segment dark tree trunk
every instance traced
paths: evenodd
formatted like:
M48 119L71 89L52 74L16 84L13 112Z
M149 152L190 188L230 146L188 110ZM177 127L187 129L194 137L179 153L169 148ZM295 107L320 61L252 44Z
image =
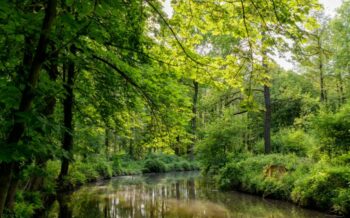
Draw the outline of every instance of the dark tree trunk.
M20 166L19 164L15 164L15 165L13 168L13 173L10 185L8 189L8 193L7 194L5 206L11 211L13 211L14 207L15 196L17 188L17 187L20 181L20 170L21 172Z
M269 87L265 85L264 88L264 94L265 108L264 127L264 141L265 153L270 153L271 151L271 104L270 93L270 89Z
M197 123L197 105L198 101L199 85L197 81L193 81L193 85L194 91L193 96L192 109L193 117L191 121L191 125L193 137L194 137L192 142L189 147L188 152L190 159L190 160L194 160L194 149L196 141Z
M45 98L45 106L41 110L41 114L49 120L53 114L56 104L56 97L53 93L49 93ZM53 203L55 196L52 194L43 194L41 197L44 207L35 210L35 215L33 216L39 218L45 216L45 209L49 208ZM44 176L40 175L32 175L28 183L27 191L28 190L32 192L41 190L44 184ZM52 55L53 60L50 61L50 65L47 70L51 81L56 81L59 74L57 62L58 56L57 52ZM47 161L50 157L46 156L44 157L40 156L35 159L36 166L41 169L45 169ZM36 130L44 135L46 133L40 129ZM52 51L56 51L56 47L52 44Z
M1 163L0 166L1 177L0 180L0 217L2 217L2 213L4 208L7 196L8 190L10 186L12 174L12 170L14 163Z
M265 154L271 153L271 103L270 90L269 86L265 84L264 87L264 101L265 105L264 124L264 148ZM267 56L266 52L263 47L262 48L262 56L263 54L262 61L262 65L267 75L268 73L268 67L266 61ZM265 32L263 32L262 46L265 46L264 45L265 37ZM269 79L265 79L267 80L266 83Z
M180 154L180 138L179 134L176 138L175 148L174 149L175 155L179 156Z
M54 112L54 111L56 104L56 96L51 93L47 93L49 94L44 98L45 102L44 107L40 109L40 114L41 114L48 119L51 117ZM28 183L27 190L32 191L36 191L40 190L43 184L44 178L43 176L35 175L33 175L30 179ZM50 66L47 70L49 75L50 80L54 82L57 78L59 73L58 70L57 61L58 57L58 53L55 53L53 56L52 54L53 60L50 61ZM41 169L45 169L46 163L49 158L50 157L44 157L40 156L35 159L36 166ZM45 132L41 129L39 128L35 130L37 131L44 136ZM54 45L52 45L52 50L56 49Z
M264 97L265 107L264 126L264 142L265 154L267 154L271 153L271 104L270 87L265 84L264 87ZM267 56L263 46L264 46L265 36L265 32L263 32L262 47L262 53L263 57L262 58L262 65L266 74L268 74L268 69L266 61Z
M18 177L16 175L16 178L12 178L10 186L9 185L6 201L6 208L7 208L11 211L13 211L14 207L15 196L17 187L20 181Z
M37 85L40 73L40 70L45 59L45 55L48 39L49 34L52 26L53 21L56 16L56 12L57 0L50 0L47 4L45 11L45 16L43 21L43 25L41 31L39 41L34 57L33 61L29 69L28 79L25 87L22 93L18 114L29 111L31 107L34 97L34 91ZM5 205L5 201L7 197L8 189L10 186L13 168L20 164L16 162L12 163L6 163L4 162L0 164L0 206L0 217L2 217L3 211ZM25 123L21 121L16 115L15 118L15 122L8 136L7 140L7 144L12 145L18 143L25 129Z
M322 43L320 37L318 37L317 40L318 40L319 58L319 69L320 91L320 102L326 102L327 98L326 94L324 78L324 73L323 58Z
M109 157L109 131L107 127L105 129L105 142L106 156L107 160Z
M319 69L320 77L320 100L321 102L325 102L326 98L324 83L324 79L323 66L322 57L320 57Z
M66 80L64 83L64 87L66 92L64 102L63 100L64 120L64 128L65 128L62 145L63 150L69 155L62 156L61 163L61 169L60 173L58 177L58 184L63 190L68 188L64 183L64 178L68 175L69 165L70 161L72 160L72 156L71 152L73 145L73 130L74 132L73 123L73 113L74 95L73 90L75 75L75 66L73 61L69 62L67 72L64 72ZM71 52L75 55L75 49L74 44L71 48Z
M72 216L72 209L69 207L68 202L69 199L65 199L69 196L63 196L62 194L58 194L57 198L59 205L59 218L71 218Z

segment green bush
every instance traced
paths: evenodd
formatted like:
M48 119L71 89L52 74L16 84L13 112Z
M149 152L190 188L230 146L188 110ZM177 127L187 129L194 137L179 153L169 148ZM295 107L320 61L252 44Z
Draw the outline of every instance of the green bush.
M350 133L349 135L350 127L350 104L344 106L336 113L326 111L322 111L319 115L314 118L313 125L316 133L321 140L322 144L321 145L321 151L325 151L328 155L332 156L341 154L345 152L350 152Z
M291 195L294 202L295 202L303 206L309 206L322 209L328 208L329 209L331 208L336 211L342 213L349 213L350 205L350 199L349 195L350 185L350 169L347 167L326 167L326 169L322 169L318 167L313 170L310 175L304 175L304 177L297 181Z
M316 143L315 144L315 140L313 137L302 130L288 129L282 129L277 133L272 136L272 146L273 152L286 154L293 153L299 156L306 156L308 151L308 149L312 148Z
M337 156L337 157L330 160L334 165L346 166L350 166L350 152L344 154Z
M204 173L211 174L217 174L220 168L224 167L229 160L228 156L232 153L236 154L240 153L245 149L241 136L245 134L246 126L247 124L240 118L232 115L234 112L232 108L232 111L228 110L225 112L224 117L221 117L211 123L205 130L203 134L203 138L197 145L197 157L201 164Z
M17 191L16 196L16 202L14 208L14 212L15 216L13 217L19 217L28 218L33 216L35 210L41 208L42 204L41 200L40 193L36 192Z
M289 199L289 195L293 188L295 180L304 173L308 171L307 165L308 163L305 159L292 155L272 154L270 155L260 155L249 157L245 159L238 158L231 161L221 170L217 178L219 186L224 189L239 189L250 193L282 199ZM280 166L287 171L278 176L274 177L267 176L265 172L266 168L273 166Z
M191 163L190 161L191 170L200 170L200 167L198 162L194 161L192 161Z
M113 157L112 167L113 173L113 175L120 175L122 172L122 166L121 157L118 155L117 155Z
M147 159L145 162L144 166L143 173L159 173L166 172L166 167L165 163L158 159Z
M192 170L192 169L191 165L188 161L184 160L179 163L181 166L181 167L184 171L188 171Z
M104 161L100 161L102 162L98 162L96 166L96 170L99 174L101 177L106 178L111 178L113 174L112 164L109 164L111 163Z
M171 165L171 169L174 171L183 171L184 170L181 163L180 162L176 162L172 164Z

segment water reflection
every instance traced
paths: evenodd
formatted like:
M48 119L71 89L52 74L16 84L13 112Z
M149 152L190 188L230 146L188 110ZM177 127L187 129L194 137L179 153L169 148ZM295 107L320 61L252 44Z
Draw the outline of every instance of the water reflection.
M143 217L160 218L166 217L173 218L198 218L211 217L215 218L238 217L268 217L272 218L285 217L293 217L297 218L310 217L316 218L328 216L314 211L305 210L288 203L269 200L265 200L261 198L234 192L222 192L215 190L213 185L206 178L202 178L199 173L177 173L158 175L121 177L113 179L107 182L86 186L71 194L57 197L58 201L50 212L49 217L69 218L71 217L94 218L102 217L107 218L139 218Z

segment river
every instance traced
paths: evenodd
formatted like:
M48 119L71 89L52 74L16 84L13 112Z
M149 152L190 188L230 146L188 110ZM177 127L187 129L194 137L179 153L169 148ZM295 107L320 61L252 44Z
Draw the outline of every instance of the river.
M60 201L55 203L49 213L48 217L58 217L97 218L101 217L106 218L131 218L152 217L156 218L160 217L179 218L226 218L230 217L255 218L263 217L274 218L303 218L310 217L314 218L329 217L325 214L315 211L300 208L290 203L267 199L237 192L222 192L216 189L210 178L203 177L197 172L187 172L185 173L174 173L150 175L117 177L110 180L87 185L72 193L59 197Z

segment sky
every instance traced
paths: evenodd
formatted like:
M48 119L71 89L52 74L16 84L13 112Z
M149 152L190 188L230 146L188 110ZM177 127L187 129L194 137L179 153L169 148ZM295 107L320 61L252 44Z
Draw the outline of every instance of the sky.
M341 5L342 1L343 0L319 0L320 3L323 4L325 13L327 15L330 17L334 17L336 13L336 9ZM281 55L286 57L285 58L281 57L274 57L274 58L279 65L288 70L290 70L294 68L294 64L288 61L287 59L290 58L290 54L283 54ZM163 6L163 9L169 17L171 17L173 13L173 10L171 6L170 0L165 0L165 2Z
M337 8L341 5L342 1L343 0L320 0L318 1L324 5L325 13L330 16L334 16L336 12L336 8Z
M336 13L336 9L341 5L342 1L343 0L319 0L320 3L323 4L325 13L327 15L330 17L334 17ZM292 55L288 54L283 54L281 55L286 57L285 58L281 57L274 57L277 63L285 69L287 70L291 70L294 69L294 64L291 62L287 60Z

